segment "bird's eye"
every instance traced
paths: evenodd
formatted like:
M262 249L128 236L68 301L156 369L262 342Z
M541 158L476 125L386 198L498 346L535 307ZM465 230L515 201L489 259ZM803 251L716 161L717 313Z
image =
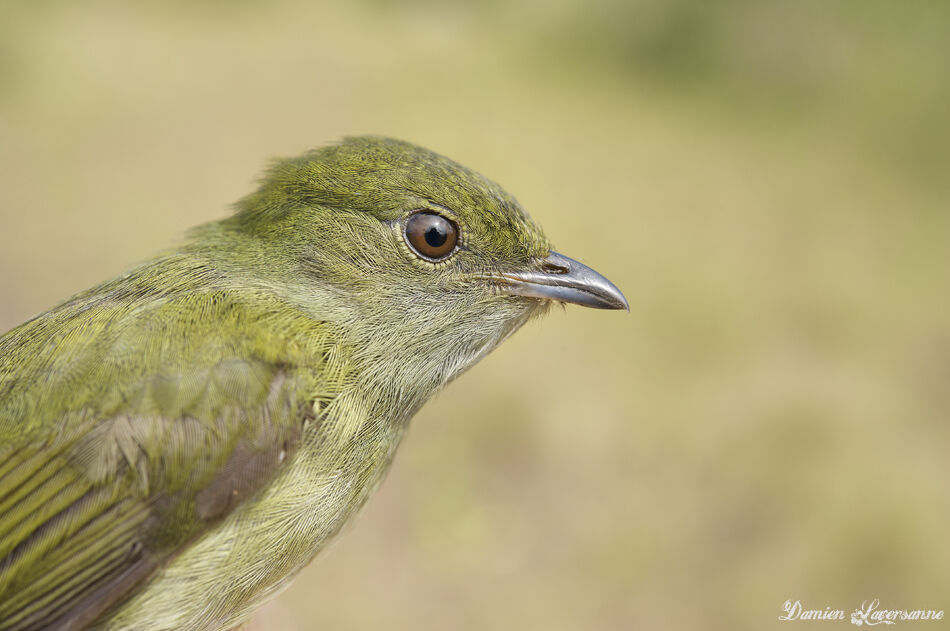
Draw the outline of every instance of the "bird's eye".
M414 213L407 219L405 227L405 239L412 249L421 257L430 261L437 261L445 259L454 251L458 241L458 227L453 221L433 212L424 211Z

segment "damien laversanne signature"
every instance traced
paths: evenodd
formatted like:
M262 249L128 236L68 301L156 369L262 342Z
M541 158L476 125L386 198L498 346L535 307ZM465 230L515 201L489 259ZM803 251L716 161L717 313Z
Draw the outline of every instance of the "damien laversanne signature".
M892 625L899 621L944 620L944 610L924 609L907 610L903 609L889 609L881 608L879 599L875 598L865 602L851 613L850 622L857 626L867 625L872 626L880 624ZM806 608L799 600L793 601L787 600L783 605L784 614L779 616L779 620L787 621L794 620L823 621L846 620L845 610L833 609L828 605L823 609L814 609Z

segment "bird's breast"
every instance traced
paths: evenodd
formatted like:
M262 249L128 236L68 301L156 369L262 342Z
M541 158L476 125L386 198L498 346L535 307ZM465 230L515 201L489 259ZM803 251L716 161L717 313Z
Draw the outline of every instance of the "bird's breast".
M343 392L314 420L306 423L300 449L266 489L242 505L168 564L146 587L114 613L102 628L110 630L140 628L140 621L148 621L148 628L156 630L206 631L240 625L260 605L274 595L327 544L360 509L385 476L407 424L401 419L384 420L371 405Z

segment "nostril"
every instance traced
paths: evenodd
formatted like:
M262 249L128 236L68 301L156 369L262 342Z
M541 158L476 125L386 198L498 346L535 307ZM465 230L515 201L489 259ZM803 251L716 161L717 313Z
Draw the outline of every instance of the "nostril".
M567 266L552 262L547 260L541 262L541 271L545 273L552 274L566 274L570 271Z

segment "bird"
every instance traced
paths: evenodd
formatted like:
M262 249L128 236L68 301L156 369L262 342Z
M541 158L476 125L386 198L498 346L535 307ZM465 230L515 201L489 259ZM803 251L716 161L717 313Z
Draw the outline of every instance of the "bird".
M203 631L239 628L322 550L380 485L413 416L433 394L554 303L630 311L622 292L596 271L557 252L519 203L496 183L436 153L405 141L360 135L270 165L257 190L242 199L226 218L193 229L180 243L115 278L74 296L0 336L0 631L156 630Z

